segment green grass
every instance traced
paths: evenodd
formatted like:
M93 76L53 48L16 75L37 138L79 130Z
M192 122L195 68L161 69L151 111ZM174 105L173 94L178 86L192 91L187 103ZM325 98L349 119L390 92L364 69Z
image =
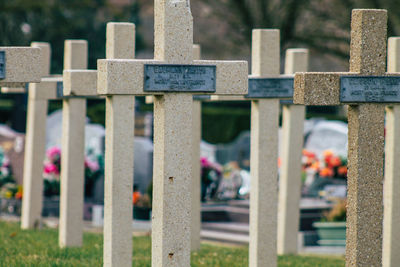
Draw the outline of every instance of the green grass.
M75 248L59 249L57 243L57 231L53 229L31 230L20 230L19 224L14 223L0 222L0 266L5 266L9 267L16 266L93 266L102 266L102 234L85 233L83 248ZM205 266L209 267L216 266L227 267L248 266L248 247L242 247L221 246L209 244L203 244L200 251L192 254L192 266ZM344 266L344 259L340 257L293 256L282 256L278 258L279 266L298 266L311 267L320 266L329 267ZM150 237L145 236L143 237L134 237L133 261L132 266L136 266L140 267L151 266L151 257L150 253L151 249Z

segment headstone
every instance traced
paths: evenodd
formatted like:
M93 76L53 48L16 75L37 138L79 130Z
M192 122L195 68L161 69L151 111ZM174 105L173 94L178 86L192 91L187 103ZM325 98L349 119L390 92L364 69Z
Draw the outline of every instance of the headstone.
M33 228L40 225L41 217L43 196L43 162L45 154L46 130L46 121L48 105L47 99L38 97L32 92L28 94L28 104L25 149L23 188L24 188L24 195L22 200L21 223L21 229L28 229ZM40 48L41 76L45 77L50 75L50 57L51 51L50 44L46 43L34 42L30 46ZM40 84L32 84L32 86L37 86Z
M98 93L110 96L120 95L121 99L126 99L126 95L156 95L154 102L154 156L152 230L152 266L190 266L191 200L192 154L192 129L193 95L196 92L202 93L211 89L217 94L247 94L247 63L243 61L209 61L193 60L193 31L192 18L188 0L166 0L155 2L155 60L98 60L99 76L99 84ZM111 244L108 246L105 239L104 264L108 266L131 266L131 251ZM110 149L115 155L116 160L120 160L120 156L124 138L119 138L115 143L121 143L121 148L111 147L106 142L106 151ZM147 79L155 80L161 86L145 88ZM145 72L145 65L150 66L157 73L152 77L148 77L149 72ZM119 265L109 259L115 255L120 257ZM123 169L116 179L124 175L127 170ZM110 215L105 212L105 223ZM210 88L203 87L204 84L211 84ZM183 77L182 69L188 74ZM123 234L127 236L127 232L120 229ZM215 69L215 75L209 70Z
M301 182L301 164L303 144L303 129L305 113L305 107L301 105L284 105L282 117L282 136L281 163L279 180L278 225L277 250L278 254L296 254L297 250L300 212ZM286 53L285 70L285 74L294 74L294 73L308 70L308 49L288 49Z
M376 76L385 76L386 57L387 10L380 10L356 9L352 11L350 57L350 73L296 73L295 78L295 84L294 103L309 105L339 105L344 101L349 104L348 115L349 140L348 159L348 180L346 250L346 266L382 266L382 232L383 210L383 168L384 146L384 105L377 103L375 98L365 101L359 99L358 94L368 95L372 92L381 93L383 87L373 86L368 82L361 87L354 82L357 86L344 88L354 92L354 103L342 98L344 89L341 85L341 78L347 75L376 80ZM383 103L384 99L377 99ZM352 78L353 81L358 78Z
M64 63L63 82L63 88L62 92L63 104L62 147L61 145L62 156L61 158L60 209L59 242L60 247L82 246L83 224L84 187L85 137L86 109L86 97L95 96L97 93L97 70L87 70L88 48L87 40L65 40L65 53L64 58L67 59Z
M135 97L132 95L106 95L106 128L105 151L105 178L104 201L104 251L103 258L104 266L131 266L132 256L132 205L134 162L134 109ZM134 59L135 55L135 25L130 23L107 23L107 34L106 55L107 59L114 59L117 61L122 61L119 59ZM98 82L98 88L102 87L100 65L98 64L99 73ZM118 89L124 90L122 86Z
M277 182L278 172L277 168L278 156L279 105L279 99L260 98L251 100L251 143L250 166L251 178L250 201L250 228L249 259L249 266L277 266L277 204L278 198L277 191L278 187ZM280 35L279 30L253 30L252 41L252 73L251 77L257 78L266 77L270 78L279 76L280 72Z
M400 186L400 172L397 170L400 163L400 149L397 136L400 130L400 105L394 105L386 107L386 130L385 153L385 166L384 189L384 215L383 238L383 247L382 266L387 267L396 267L400 261L400 255L399 251L400 247L400 196L399 192ZM400 73L400 37L391 37L388 41L388 56L387 71L390 73Z

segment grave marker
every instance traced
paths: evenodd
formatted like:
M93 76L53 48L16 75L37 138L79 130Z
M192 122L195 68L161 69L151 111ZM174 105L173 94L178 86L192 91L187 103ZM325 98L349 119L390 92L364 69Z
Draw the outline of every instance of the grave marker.
M201 66L216 66L215 88L211 88L218 94L247 94L247 62L241 61L211 61L193 60L192 46L193 42L193 31L192 18L188 0L166 0L155 2L155 60L98 60L99 75L98 80L99 87L98 92L105 95L156 95L154 109L154 163L153 188L152 254L152 266L190 266L190 235L192 156L192 132L193 92L190 87L183 91L170 93L161 91L148 93L144 89L145 65L158 65L171 64ZM118 255L125 252L115 250L111 245L110 250L105 250L105 258L113 254ZM118 266L130 266L130 255ZM169 80L175 80L175 74L168 72ZM196 83L209 82L210 78L203 78ZM179 83L183 82L188 85L187 80L183 79ZM112 153L119 153L114 147ZM197 72L204 67L196 67Z
M385 152L385 166L384 189L384 215L383 238L383 247L382 266L387 267L396 267L400 261L400 253L398 253L400 248L400 206L400 196L399 192L400 184L400 173L398 169L400 157L400 147L397 136L400 130L400 105L395 105L386 107L386 129ZM387 71L390 73L400 73L400 37L391 37L388 41L388 46Z
M346 238L346 266L382 266L382 231L383 209L382 201L383 185L384 127L384 105L367 102L349 103L348 116L349 139L348 166L347 227ZM338 105L342 103L340 98L341 88L340 78L346 75L359 76L385 76L386 59L387 10L356 9L352 11L350 57L350 73L296 73L295 78L295 84L294 103L309 105Z
M83 224L84 186L85 172L84 174L85 151L85 135L86 113L86 97L97 95L97 70L87 70L88 48L87 40L65 40L65 53L64 58L68 59L64 62L63 83L63 104L62 147L60 187L60 213L59 236L59 243L60 247L82 246ZM57 84L59 89L61 84Z
M301 184L301 163L303 144L303 134L305 111L305 106L299 105L283 105L282 118L282 136L281 163L279 180L278 223L277 229L278 233L277 242L277 248L278 254L296 254L297 252L300 210ZM285 70L285 74L293 74L297 72L308 70L308 49L288 49L286 53Z

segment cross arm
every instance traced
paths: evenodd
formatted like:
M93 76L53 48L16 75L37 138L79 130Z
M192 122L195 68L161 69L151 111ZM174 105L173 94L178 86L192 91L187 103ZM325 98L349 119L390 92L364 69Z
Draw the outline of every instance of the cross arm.
M97 70L64 70L63 75L63 94L65 97L80 96L93 96L97 95Z
M42 79L40 83L30 83L29 86L29 98L36 99L58 99L57 92L57 86L63 85L62 84L63 80L62 76L58 75L58 76L54 75L53 77L49 77L43 78Z
M164 94L161 92L146 92L143 90L144 86L144 64L166 64L165 62L153 60L133 60L111 59L98 60L98 94L105 95L123 94L130 95L147 95ZM216 90L215 94L225 95L246 94L247 92L247 77L248 69L246 61L218 61L196 60L191 65L212 65L216 66Z
M14 83L36 82L40 82L41 76L41 68L37 65L41 62L40 57L41 55L40 48L24 47L0 47L0 86L5 86L14 87L17 85Z
M340 75L349 75L352 73L326 72L328 73L320 72L301 72L295 74L294 83L294 89L293 102L294 104L309 105L315 105L328 106L341 105L340 98Z

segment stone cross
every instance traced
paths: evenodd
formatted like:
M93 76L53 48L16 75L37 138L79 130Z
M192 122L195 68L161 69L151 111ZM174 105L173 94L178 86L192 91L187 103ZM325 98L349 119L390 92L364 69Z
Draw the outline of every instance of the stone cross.
M240 94L247 94L247 61L211 61L193 60L193 31L192 18L188 0L160 0L155 2L155 60L98 60L99 75L98 80L98 93L109 96L118 95L156 95L154 109L154 163L153 186L152 255L152 266L190 266L191 198L192 156L192 123L193 93ZM105 248L105 260L113 255L120 255L121 251L115 250L112 244ZM111 150L117 158L121 152L117 147L111 147L106 142L106 151ZM125 138L119 138L116 142L124 148ZM120 266L131 266L131 261L120 261ZM127 170L121 170L120 174L115 175L123 176ZM114 176L113 179L121 179Z
M29 88L27 119L26 140L24 167L24 197L22 203L21 228L26 229L34 228L40 226L43 198L43 160L45 156L46 138L46 125L48 101L54 99L63 99L62 92L62 84L63 80L62 76L56 75L49 76L50 68L50 59L51 49L49 43L32 43L32 46L41 47L41 54L43 77L40 83L30 83ZM69 66L80 67L84 67L82 57L87 49L87 45L84 41L76 40L68 40L65 46L65 56L64 61L69 62Z
M283 105L282 116L282 134L281 163L279 179L278 216L278 222L277 229L278 233L277 240L277 250L278 254L296 254L297 252L300 210L301 184L301 163L303 144L303 133L305 110L305 106L299 105ZM293 74L297 72L303 72L308 70L308 49L288 49L286 52L285 65L285 74Z
M104 202L104 252L103 256L104 266L131 266L132 258L132 204L134 161L134 110L135 99L134 95L122 94L106 95L106 125L105 148L105 179ZM135 59L135 25L131 23L108 23L107 26L106 56L108 60L122 61L121 59ZM103 85L99 78L98 83L99 88ZM101 70L98 77L101 78ZM123 90L122 86L118 89Z
M192 184L191 188L192 192L191 225L191 250L194 251L200 249L201 239L200 235L201 229L201 177L200 154L201 132L201 109L202 103L201 101L204 96L194 96L193 100L193 119L192 123L193 127L193 131L192 135L193 141L193 151L192 158L193 162L192 173ZM200 45L194 44L193 47L193 60L201 60L201 49ZM146 104L153 104L153 96L146 96Z
M386 130L385 153L385 166L384 189L384 215L383 238L383 247L382 266L387 267L396 267L400 261L400 255L399 251L400 247L400 194L400 173L398 170L398 166L400 166L400 148L397 136L400 130L400 105L395 105L386 107ZM400 37L391 37L388 41L388 48L387 69L388 73L400 73Z
M82 246L83 220L84 192L84 185L85 173L84 169L85 155L85 135L86 113L86 98L97 95L97 70L87 70L88 50L88 45L86 40L67 40L65 43L65 53L64 58L69 59L64 62L63 83L63 98L62 143L60 198L59 244L61 247ZM73 56L77 57L76 59L69 55L74 50L76 51Z
M346 266L382 266L383 180L384 134L384 112L385 106L378 103L395 102L398 95L399 77L385 77L386 55L387 10L356 9L352 11L350 57L350 73L296 73L295 78L295 84L294 103L309 105L339 105L344 103L349 104L348 115L348 146L348 175L346 253Z

